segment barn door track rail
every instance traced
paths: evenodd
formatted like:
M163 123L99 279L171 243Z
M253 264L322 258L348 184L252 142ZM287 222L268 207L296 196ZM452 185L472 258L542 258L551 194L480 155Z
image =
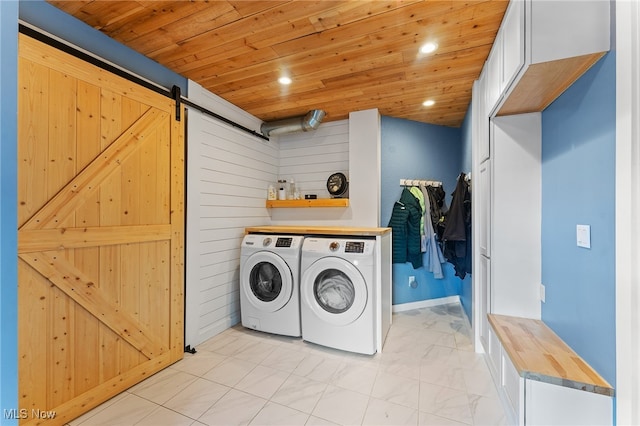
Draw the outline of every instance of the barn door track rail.
M270 140L267 136L246 127L191 101L187 98L182 96L180 87L174 85L170 90L158 85L150 82L120 68L110 64L96 57L77 49L70 45L49 36L29 26L19 23L19 32L58 49L103 69L142 86L176 101L176 120L181 122L180 105L182 103L188 106L238 129L264 140Z

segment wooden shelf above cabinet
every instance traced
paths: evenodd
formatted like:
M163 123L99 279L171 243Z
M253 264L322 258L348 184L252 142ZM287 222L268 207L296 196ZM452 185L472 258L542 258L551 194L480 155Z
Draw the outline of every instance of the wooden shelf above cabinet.
M607 52L598 52L596 53L530 65L522 77L508 96L496 115L500 116L542 111L556 99Z
M343 198L335 198L333 199L312 199L290 200L266 200L266 208L297 208L320 207L349 207L349 199Z

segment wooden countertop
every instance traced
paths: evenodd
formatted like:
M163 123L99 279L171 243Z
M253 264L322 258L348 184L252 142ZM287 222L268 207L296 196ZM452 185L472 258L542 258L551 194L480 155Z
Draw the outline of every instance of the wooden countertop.
M500 315L489 314L488 319L513 364L523 378L535 380L610 396L614 396L614 388L605 380L578 355L543 322L538 320Z
M349 227L341 227L327 226L323 227L315 226L259 226L245 228L245 233L260 233L283 234L310 235L323 235L346 236L377 236L386 234L391 232L391 228L371 228Z

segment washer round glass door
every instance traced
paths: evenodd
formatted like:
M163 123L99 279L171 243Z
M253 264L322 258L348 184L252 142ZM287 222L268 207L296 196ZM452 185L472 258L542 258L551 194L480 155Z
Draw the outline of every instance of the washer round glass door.
M336 257L325 257L316 261L304 272L301 283L301 290L305 304L319 319L331 324L341 326L349 324L358 319L366 307L368 295L367 287L362 275L354 265L346 260Z
M245 298L255 307L260 310L267 312L274 312L284 307L290 301L293 291L293 279L291 270L285 261L279 256L271 252L266 251L262 251L253 254L247 260L242 270L241 283L241 290Z

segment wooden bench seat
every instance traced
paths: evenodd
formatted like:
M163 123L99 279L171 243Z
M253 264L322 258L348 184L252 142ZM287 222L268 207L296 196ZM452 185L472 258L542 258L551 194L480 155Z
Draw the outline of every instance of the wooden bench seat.
M489 314L488 319L503 347L520 376L524 378L572 388L609 396L614 396L614 388L578 355L543 322L539 320L493 314Z

